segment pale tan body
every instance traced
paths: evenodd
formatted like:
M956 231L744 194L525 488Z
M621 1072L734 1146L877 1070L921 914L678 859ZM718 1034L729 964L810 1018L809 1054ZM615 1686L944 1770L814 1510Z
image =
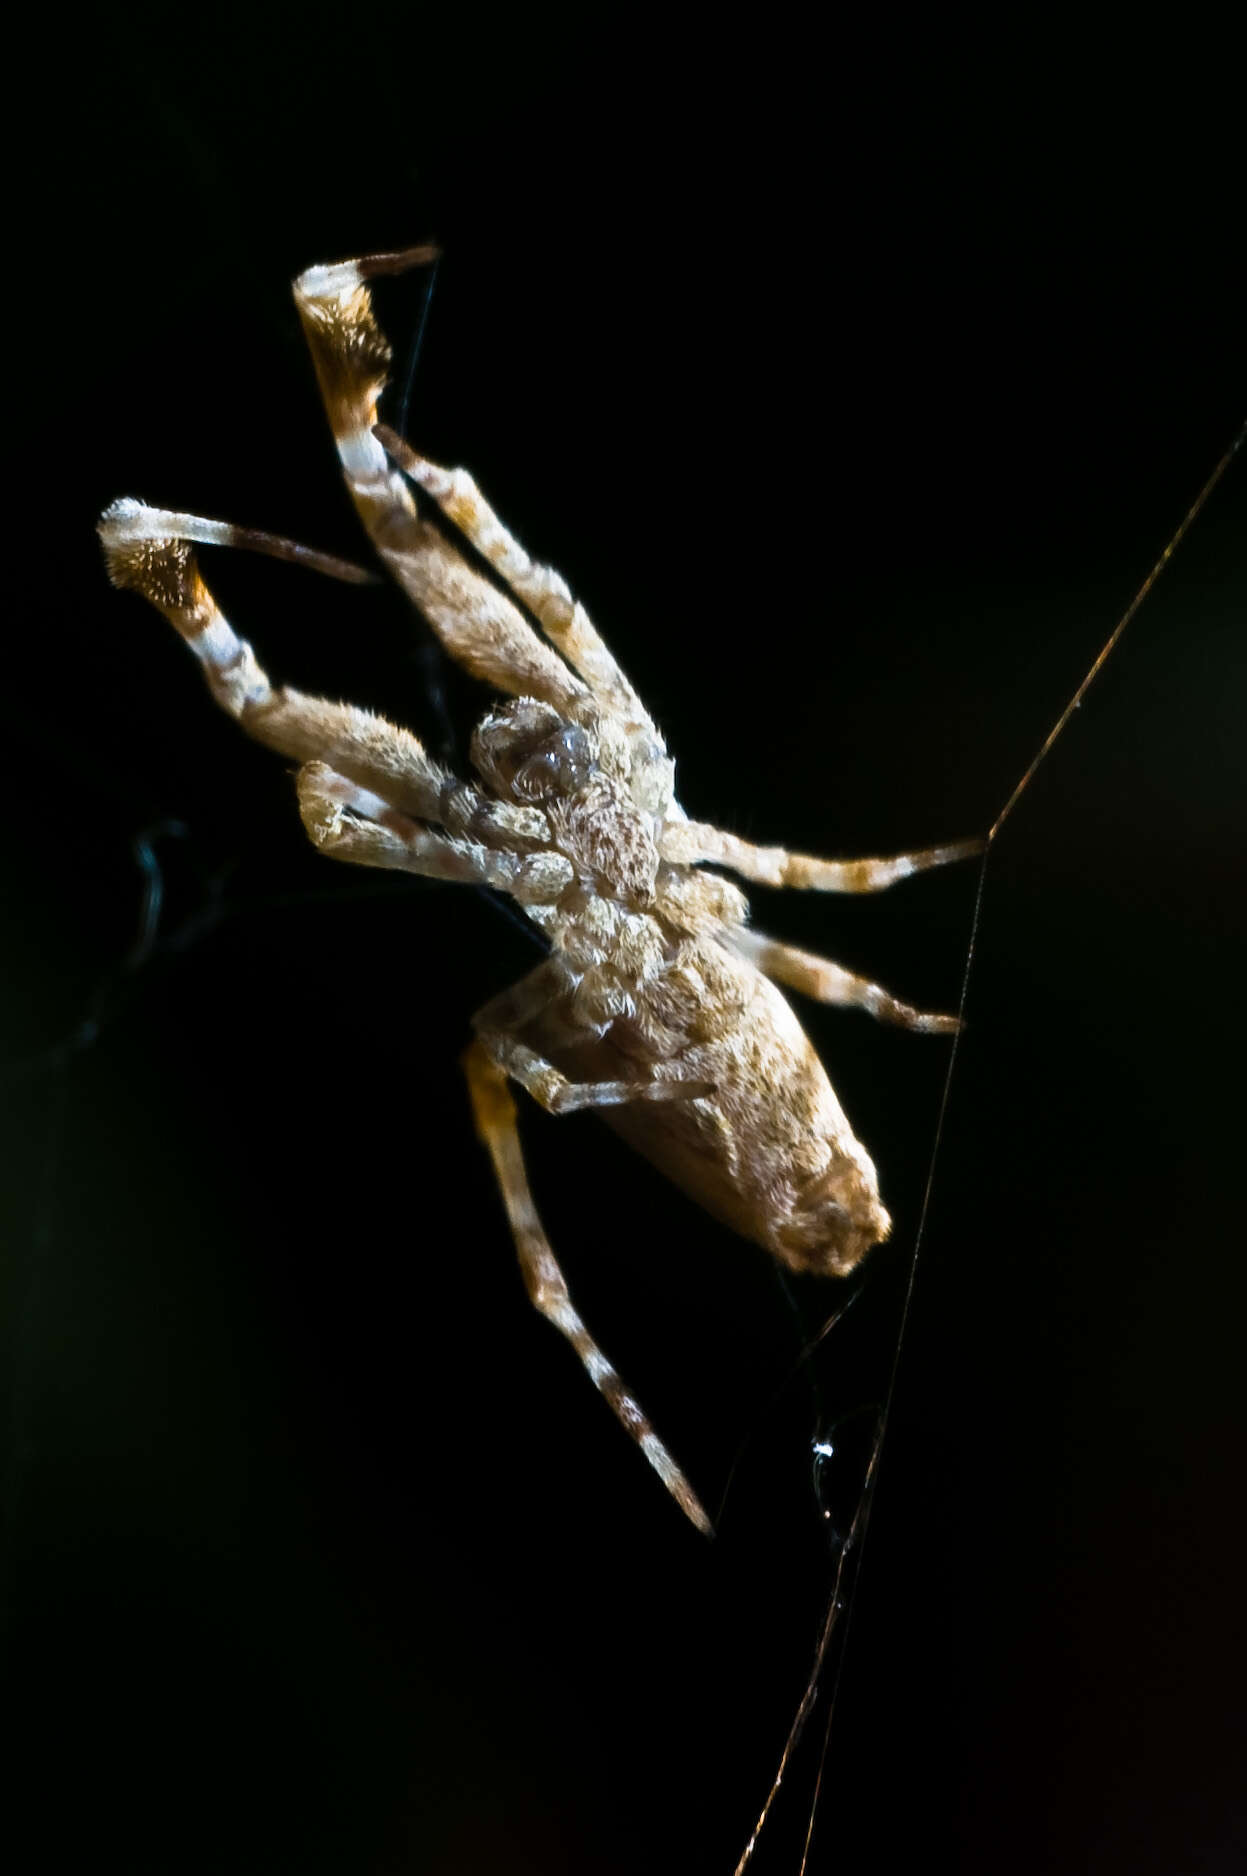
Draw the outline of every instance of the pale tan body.
M890 1229L871 1160L854 1136L817 1056L773 979L923 1031L948 1032L952 1019L921 1014L836 965L751 932L743 893L698 863L714 860L757 882L865 892L974 850L974 842L876 861L830 862L754 846L686 818L673 797L674 767L649 714L560 576L531 562L489 509L466 473L440 471L375 422L389 354L374 322L366 279L424 258L416 252L309 270L294 289L349 487L378 553L458 661L516 701L492 708L475 732L472 755L481 785L465 784L435 763L413 735L357 709L274 686L204 587L189 542L233 540L274 551L274 543L193 517L117 502L100 523L111 577L159 607L198 654L216 699L253 736L300 762L299 800L308 834L329 854L348 861L488 884L511 893L549 940L550 959L475 1018L476 1040L464 1059L479 1130L493 1158L531 1297L577 1348L585 1367L694 1523L711 1528L696 1495L576 1313L528 1192L507 1080L516 1080L552 1113L596 1107L629 1142L715 1215L795 1269L842 1275ZM406 477L427 492L499 577L493 585L418 511Z
M619 1078L705 1082L713 1092L664 1104L630 1102L601 1110L611 1127L705 1209L794 1268L843 1275L889 1230L890 1221L879 1200L874 1168L854 1135L816 1053L783 995L750 962L731 956L719 940L708 937L686 951L677 983L656 987L665 1025L680 1037L677 1056L656 1055L637 1023L617 1020L606 1037L569 1045L559 1009L535 1024L535 1043L575 1084Z

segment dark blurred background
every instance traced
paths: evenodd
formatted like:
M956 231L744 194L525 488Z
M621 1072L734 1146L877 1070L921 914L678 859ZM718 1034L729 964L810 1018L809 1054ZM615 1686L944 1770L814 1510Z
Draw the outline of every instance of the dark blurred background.
M535 960L526 935L475 893L329 868L305 846L283 767L222 720L169 628L105 584L91 528L118 493L244 521L362 556L288 292L307 263L435 237L446 251L435 282L387 282L378 305L411 388L406 428L435 459L468 463L523 542L568 575L668 732L690 813L815 852L887 853L985 829L1244 416L1241 172L1228 49L1171 20L1163 43L1103 45L1038 19L993 46L957 22L844 24L830 56L788 15L698 37L629 10L570 27L542 14L256 8L177 16L142 5L73 31L46 15L15 45L9 563L4 1017L10 1676L22 1802L4 1810L19 1869L399 1873L732 1871L766 1791L811 1661L872 1418L885 1395L934 1136L948 1045L813 1008L808 1025L879 1168L897 1230L815 1357L797 1360L840 1292L792 1289L588 1120L522 1115L537 1200L584 1313L714 1507L745 1441L713 1547L686 1526L525 1296L455 1065L472 1009ZM967 1009L872 1522L843 1659L809 1868L1219 1875L1242 1867L1244 1452L1241 1067L1247 483L1237 463L1019 808L991 859ZM479 694L444 664L400 601L245 557L212 556L207 577L276 676L384 709L460 760ZM976 880L970 867L858 902L754 896L757 921L933 1007L956 1007ZM827 1716L823 1698L754 1868L797 1870ZM816 1481L812 1441L840 1449Z

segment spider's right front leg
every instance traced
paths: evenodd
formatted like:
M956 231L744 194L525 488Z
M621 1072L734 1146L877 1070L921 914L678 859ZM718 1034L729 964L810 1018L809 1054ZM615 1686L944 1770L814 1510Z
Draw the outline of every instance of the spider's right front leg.
M465 1054L464 1063L478 1134L491 1156L528 1294L535 1307L571 1342L590 1377L689 1519L707 1536L714 1534L710 1520L679 1466L579 1316L535 1208L524 1165L515 1109L504 1071L478 1039ZM540 969L526 984L541 977Z

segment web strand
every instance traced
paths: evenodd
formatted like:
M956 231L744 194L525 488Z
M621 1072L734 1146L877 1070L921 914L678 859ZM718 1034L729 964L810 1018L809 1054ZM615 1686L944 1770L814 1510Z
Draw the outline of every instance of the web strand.
M798 1876L806 1876L828 1756L842 1668L880 1462L898 1377L950 1100L979 934L990 853L996 838L1161 575L1217 487L1247 436L1245 421L1206 480L993 821L987 833L976 886L957 1011L958 1019L944 1078L885 1399L852 1524L838 1556L828 1606L811 1671L791 1725L772 1784L734 1874L744 1876L819 1695L821 1681L843 1614L844 1621ZM849 1557L855 1557L855 1567L845 1590Z
M1246 421L1232 440L1115 626L1101 650L1009 796L990 828L987 838L989 847L1060 737L1121 638L1224 475L1247 435Z

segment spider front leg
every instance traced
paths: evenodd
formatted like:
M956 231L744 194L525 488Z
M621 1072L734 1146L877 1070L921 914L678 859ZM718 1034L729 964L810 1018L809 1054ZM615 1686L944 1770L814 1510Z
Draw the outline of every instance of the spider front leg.
M542 699L574 719L589 700L586 686L530 626L509 597L480 575L435 527L420 516L410 490L375 435L378 400L387 383L390 351L374 317L368 282L377 276L397 273L432 258L431 249L414 249L401 253L370 256L309 269L295 281L294 294L350 494L379 554L453 657L472 674L508 693Z
M503 1072L479 1040L470 1046L463 1059L478 1134L491 1156L528 1294L535 1307L572 1343L590 1377L689 1519L707 1536L714 1534L709 1518L682 1471L580 1318L536 1211L527 1178L518 1133L516 1110Z
M192 543L253 546L352 580L371 578L360 570L292 543L203 518L154 509L127 497L111 505L98 527L110 578L116 586L137 591L170 621L199 661L214 699L254 739L299 762L319 761L379 799L380 807L438 823L452 836L519 851L546 846L549 828L540 810L490 799L435 763L416 736L364 710L273 684L247 641L237 634L201 577Z
M471 473L462 468L447 470L426 459L387 426L377 424L374 435L405 474L432 497L440 509L537 619L547 635L591 688L601 705L633 728L657 735L652 719L580 602L574 600L564 578L550 567L533 561L486 501Z
M359 709L272 684L249 643L237 634L202 579L191 541L212 525L196 517L175 515L124 497L109 508L97 524L110 579L117 587L137 591L169 620L197 658L214 699L254 739L300 761L321 756L364 785L384 792L389 800L422 815L431 814L453 778L429 757L416 737Z

